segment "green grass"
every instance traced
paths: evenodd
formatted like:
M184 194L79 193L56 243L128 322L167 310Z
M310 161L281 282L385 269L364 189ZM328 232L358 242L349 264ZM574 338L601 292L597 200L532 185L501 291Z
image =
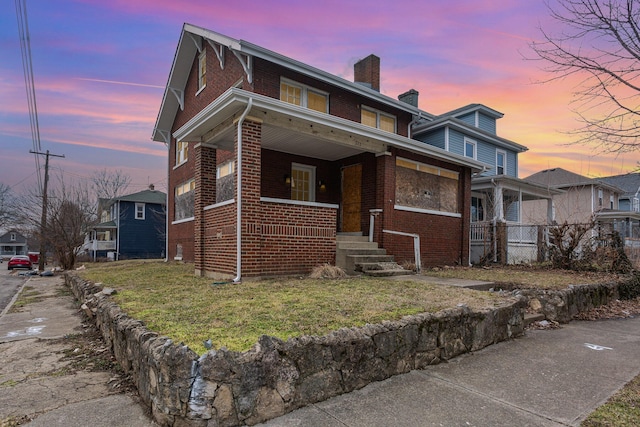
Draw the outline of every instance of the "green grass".
M586 420L581 423L581 427L634 427L640 425L640 376L638 376L610 398L606 403L590 414Z
M473 267L439 268L425 271L424 274L440 277L490 281L497 284L516 285L520 288L563 289L570 285L591 284L610 282L618 280L619 276L614 274L587 272L582 272L544 268L537 266L501 266L499 267Z
M194 265L146 261L125 261L121 262L87 265L87 269L80 272L82 277L115 288L118 292L113 298L129 316L143 321L149 328L178 342L183 342L199 354L204 353L203 340L211 339L216 348L224 347L237 351L247 351L263 334L285 339L303 335L323 335L342 327L362 326L368 323L378 323L384 320L397 320L403 316L425 312L435 312L461 304L478 309L505 304L505 298L495 294L413 281L395 281L364 277L335 280L325 279L289 279L246 281L241 284L214 285L212 279L193 276Z

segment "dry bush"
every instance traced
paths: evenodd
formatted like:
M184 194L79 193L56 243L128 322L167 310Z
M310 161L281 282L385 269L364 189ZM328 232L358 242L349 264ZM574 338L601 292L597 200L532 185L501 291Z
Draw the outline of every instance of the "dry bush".
M315 267L310 274L310 278L317 279L331 279L344 278L348 277L346 273L342 268L332 265L328 264L324 264Z

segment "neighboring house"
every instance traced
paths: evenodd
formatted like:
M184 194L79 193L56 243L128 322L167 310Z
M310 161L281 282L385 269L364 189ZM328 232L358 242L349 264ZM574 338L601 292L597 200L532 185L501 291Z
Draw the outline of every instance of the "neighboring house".
M523 220L522 203L529 200L539 200L547 207L545 211L547 223L553 221L552 197L556 192L535 183L525 181L518 178L518 154L527 151L526 147L497 135L496 120L502 118L503 114L482 104L471 104L466 106L420 122L413 127L412 134L413 138L453 153L484 162L487 167L472 177L471 198L471 261L475 263L490 255L493 261L513 263L535 260L537 256L538 228ZM508 227L507 237L501 239L496 237L498 223Z
M0 257L3 259L8 259L15 255L27 255L28 251L27 238L14 230L11 230L6 233L0 236Z
M85 241L84 249L95 259L106 257L110 259L163 258L165 254L166 214L166 193L155 190L152 184L149 189L135 193L111 199L100 199L99 204L99 216L100 222L92 228Z
M306 273L319 264L336 262L336 236L364 235L395 257L396 261L415 260L414 243L419 238L418 255L425 265L469 264L471 176L487 166L478 160L409 138L411 126L422 118L434 119L415 105L380 94L380 59L372 54L354 65L355 83L245 41L232 38L185 23L179 41L152 138L169 145L168 257L194 261L196 274L234 278ZM414 90L400 97L409 102Z
M599 178L599 180L606 183L617 187L622 190L618 197L618 206L619 210L624 211L640 212L640 173L629 173L625 174Z

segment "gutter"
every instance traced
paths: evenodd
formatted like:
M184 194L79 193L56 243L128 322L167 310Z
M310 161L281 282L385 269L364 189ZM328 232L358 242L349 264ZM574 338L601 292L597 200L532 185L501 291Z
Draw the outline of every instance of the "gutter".
M235 283L239 283L241 280L241 247L242 233L241 229L242 209L242 198L241 193L242 185L242 125L253 104L253 98L249 97L246 109L244 111L240 117L237 124L237 148L238 152L237 157L237 199L236 238L236 244L237 248L236 253L236 270L237 274L233 281Z

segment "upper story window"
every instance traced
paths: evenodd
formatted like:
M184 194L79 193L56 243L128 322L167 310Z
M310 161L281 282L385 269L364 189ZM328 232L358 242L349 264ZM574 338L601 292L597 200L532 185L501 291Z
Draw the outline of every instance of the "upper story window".
M390 115L374 109L367 107L362 106L361 111L361 123L365 125L377 128L392 133L396 133L396 120L395 116Z
M179 165L187 161L188 157L188 142L184 141L178 141L176 144L176 165Z
M614 208L614 196L612 193L610 196L610 209L613 210Z
M201 54L199 55L198 60L198 91L201 91L206 85L206 50L203 50Z
M285 102L304 107L324 113L328 113L328 93L324 92L302 84L282 78L281 80L280 95L280 100Z
M496 153L496 171L497 175L505 175L506 173L506 152L499 150Z
M143 203L135 203L135 219L142 220L146 219L145 218L145 204Z
M636 212L640 211L640 199L636 197L634 197L632 201L632 209L635 213Z
M476 141L466 138L464 140L464 156L469 158L476 159L477 157L477 146Z
M16 241L16 233L10 233L10 241Z
M598 189L598 206L601 207L603 206L603 191L602 189Z

